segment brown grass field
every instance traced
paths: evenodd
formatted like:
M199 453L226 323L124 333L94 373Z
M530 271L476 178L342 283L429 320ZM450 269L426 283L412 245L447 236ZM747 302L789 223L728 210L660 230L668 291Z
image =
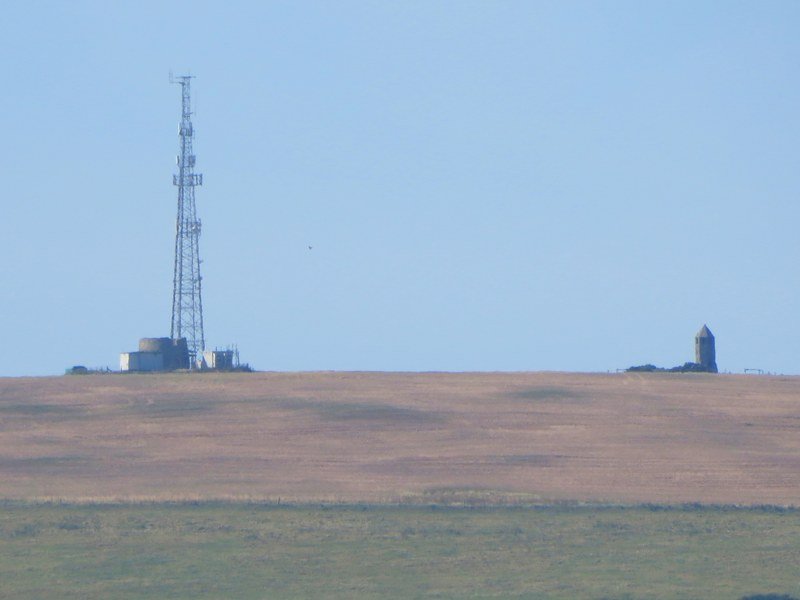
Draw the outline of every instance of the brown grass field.
M562 500L619 503L800 504L800 377L675 374L458 373L390 373L316 372L302 373L111 375L0 379L0 498L29 500L102 501L240 499L291 502L445 502L530 503Z

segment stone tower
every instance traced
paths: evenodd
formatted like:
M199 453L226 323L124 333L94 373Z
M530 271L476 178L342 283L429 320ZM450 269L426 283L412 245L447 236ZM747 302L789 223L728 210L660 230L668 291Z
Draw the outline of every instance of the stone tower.
M695 337L695 362L705 368L706 371L716 373L719 371L715 360L715 340L714 336L707 326L708 325L704 325Z

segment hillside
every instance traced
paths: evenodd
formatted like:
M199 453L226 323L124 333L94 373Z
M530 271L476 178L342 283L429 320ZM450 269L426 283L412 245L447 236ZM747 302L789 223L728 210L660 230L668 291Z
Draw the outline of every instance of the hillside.
M30 499L54 498L80 500L248 498L293 501L435 501L476 498L493 502L568 500L675 503L800 504L800 377L652 374L484 373L317 373L119 375L0 379L0 497Z

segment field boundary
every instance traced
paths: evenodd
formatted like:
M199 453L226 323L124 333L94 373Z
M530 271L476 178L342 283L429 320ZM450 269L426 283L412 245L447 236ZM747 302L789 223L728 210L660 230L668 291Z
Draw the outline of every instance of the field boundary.
M800 505L747 504L721 504L690 502L686 503L625 503L570 501L554 501L531 503L501 504L478 504L421 502L417 503L403 502L318 502L270 500L237 500L229 499L165 500L151 499L106 501L102 500L46 499L7 499L0 499L0 508L36 508L41 507L90 508L169 507L182 508L193 507L204 508L241 507L286 509L375 510L387 509L471 510L518 510L522 511L553 510L577 511L590 510L644 510L652 512L739 512L793 514L800 514Z

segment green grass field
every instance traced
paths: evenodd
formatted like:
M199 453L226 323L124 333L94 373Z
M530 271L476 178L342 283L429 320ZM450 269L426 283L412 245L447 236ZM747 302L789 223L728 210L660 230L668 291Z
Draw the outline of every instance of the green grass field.
M737 599L747 595L773 593L800 596L800 510L783 510L687 507L681 508L638 507L634 508L571 506L466 508L426 506L290 506L231 504L159 504L145 505L56 505L6 504L0 507L0 598L417 598L670 598Z

